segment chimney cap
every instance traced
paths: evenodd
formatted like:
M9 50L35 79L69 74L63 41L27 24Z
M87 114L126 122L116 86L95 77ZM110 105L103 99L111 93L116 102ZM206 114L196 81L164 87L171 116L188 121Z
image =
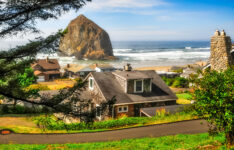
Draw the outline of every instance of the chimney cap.
M220 31L218 30L216 30L214 35L216 36L220 36Z
M226 36L226 32L223 30L222 29L221 36Z

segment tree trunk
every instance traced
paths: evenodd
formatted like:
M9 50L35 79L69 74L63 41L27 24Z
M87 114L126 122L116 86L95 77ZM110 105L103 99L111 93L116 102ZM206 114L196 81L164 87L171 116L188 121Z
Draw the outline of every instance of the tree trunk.
M225 137L226 135L226 138L228 145L234 145L234 131L228 131L230 132L226 133Z

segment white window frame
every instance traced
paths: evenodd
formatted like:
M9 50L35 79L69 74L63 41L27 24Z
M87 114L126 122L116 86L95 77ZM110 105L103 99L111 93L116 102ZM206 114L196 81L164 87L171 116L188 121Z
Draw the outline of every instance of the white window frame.
M94 78L93 77L89 77L89 89L92 90L94 89ZM90 80L92 80L92 88L90 85Z
M152 92L152 79L150 79L150 92Z
M134 80L134 93L143 93L144 89L144 80L142 79L138 80ZM136 91L136 83L137 81L141 81L142 83L142 90L140 91Z
M128 112L128 106L129 105L125 105L125 106L118 106L117 108L117 112L120 113L124 113ZM127 110L124 110L124 109L126 106ZM121 111L119 111L119 108L121 108Z

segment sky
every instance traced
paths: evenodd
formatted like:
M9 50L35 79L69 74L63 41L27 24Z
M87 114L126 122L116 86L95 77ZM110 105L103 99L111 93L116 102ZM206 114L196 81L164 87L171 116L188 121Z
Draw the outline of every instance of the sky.
M37 26L42 31L41 35L46 36L60 29L66 28L70 21L78 16L78 15L83 14L108 32L112 41L209 41L214 32L218 29L220 30L225 29L228 35L234 38L234 0L92 0L92 2L88 2L84 7L77 12L72 11L62 16L57 20L50 20L38 23ZM15 41L27 40L36 36L29 34L18 37L12 37L4 40L8 41L11 40L17 40Z

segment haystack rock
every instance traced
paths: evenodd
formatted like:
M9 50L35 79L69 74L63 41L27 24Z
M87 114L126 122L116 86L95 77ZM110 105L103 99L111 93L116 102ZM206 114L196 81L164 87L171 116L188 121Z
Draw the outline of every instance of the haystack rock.
M116 59L113 55L113 51L110 39L108 33L92 21L85 17L84 15L80 15L75 19L70 22L67 28L64 32L65 32L64 36L60 39L60 51L66 55L71 56L75 56L79 59Z

